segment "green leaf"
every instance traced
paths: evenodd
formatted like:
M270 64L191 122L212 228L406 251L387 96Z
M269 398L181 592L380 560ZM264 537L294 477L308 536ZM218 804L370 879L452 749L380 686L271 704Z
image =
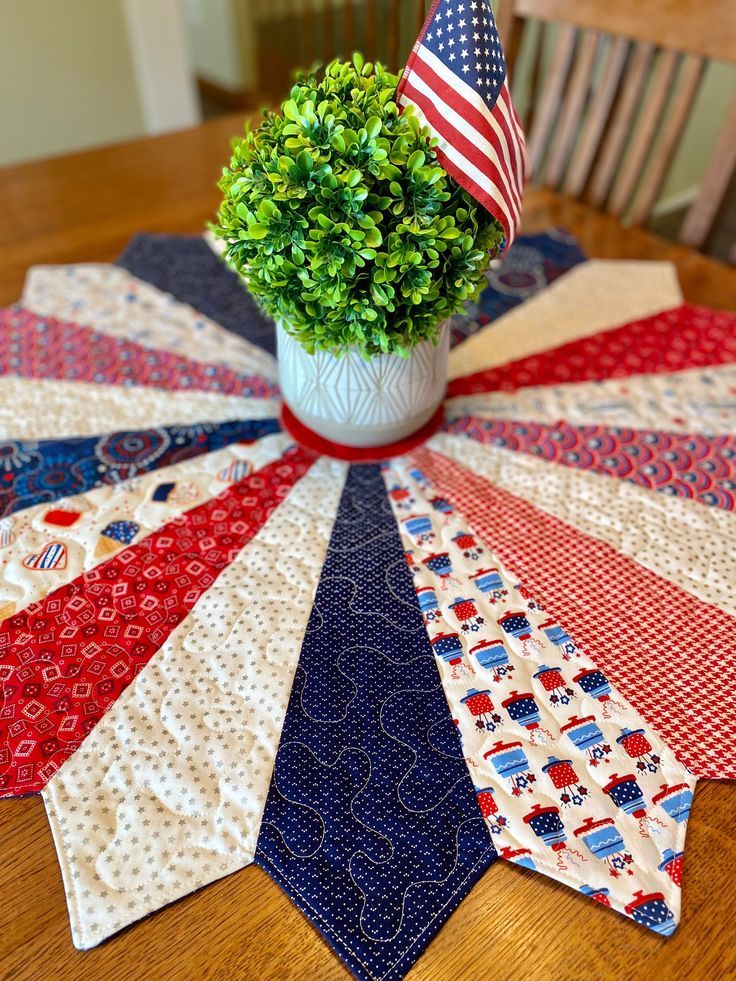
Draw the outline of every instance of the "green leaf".
M269 226L259 223L254 223L249 226L248 231L250 239L260 240L264 239L269 233Z
M372 116L365 122L365 129L369 138L373 139L377 138L380 134L383 126L382 121L378 116Z
M282 110L284 117L293 120L298 120L300 116L297 104L293 98L284 102L282 106Z
M297 162L298 167L303 171L308 173L312 171L314 167L314 161L310 152L305 149L298 154Z
M381 245L383 240L381 233L376 227L366 229L364 242L367 247L373 248Z
M407 161L406 166L408 170L413 171L423 166L426 158L424 152L420 150L416 150L411 155Z

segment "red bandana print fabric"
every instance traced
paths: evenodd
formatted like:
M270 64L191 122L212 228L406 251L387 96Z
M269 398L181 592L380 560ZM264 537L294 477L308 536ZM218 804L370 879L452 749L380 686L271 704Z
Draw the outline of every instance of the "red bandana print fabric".
M445 427L447 432L466 435L479 442L503 447L570 467L625 479L649 490L663 491L731 511L736 505L736 437L724 435L710 437L700 434L683 434L592 425L574 426L562 421L554 425L472 417L454 420Z
M223 365L200 363L170 352L145 347L137 343L99 333L86 326L63 322L53 318L41 318L19 306L0 311L0 373L29 378L68 380L122 385L127 383L173 390L190 389L215 392L229 395L269 398L277 394L276 387L256 376L243 376Z
M449 384L448 397L495 391L514 391L525 386L547 385L625 377L645 373L668 373L693 368L736 362L736 314L686 304L668 311L566 344L505 365L455 379Z
M162 526L159 530L5 621L0 629L0 670L4 699L0 721L0 796L16 796L40 790L75 750L107 710L248 541L253 538L296 481L307 472L315 458L311 452L297 448L209 500Z
M565 624L579 645L615 683L645 719L650 720L683 763L699 776L736 779L736 708L732 700L736 685L736 619L714 606L703 602L608 545L581 532L436 453L424 449L413 456L440 493L458 507L504 563L523 572L525 587L538 597L553 618Z

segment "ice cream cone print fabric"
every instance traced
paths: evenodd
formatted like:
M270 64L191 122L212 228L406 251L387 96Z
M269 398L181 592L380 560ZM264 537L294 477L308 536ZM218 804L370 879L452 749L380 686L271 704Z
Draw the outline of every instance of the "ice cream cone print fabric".
M277 434L247 445L238 444L116 483L28 508L4 519L5 538L0 537L0 621L46 596L50 592L75 579L188 510L219 494L233 483L281 456L291 442L287 435ZM59 551L46 562L40 560L55 544Z
M563 625L551 619L518 577L498 560L491 543L479 537L462 514L432 488L421 470L402 458L385 467L384 476L449 705L461 735L466 760L488 828L501 857L536 870L590 896L665 936L673 932L679 919L681 863L687 820L696 780L575 642Z

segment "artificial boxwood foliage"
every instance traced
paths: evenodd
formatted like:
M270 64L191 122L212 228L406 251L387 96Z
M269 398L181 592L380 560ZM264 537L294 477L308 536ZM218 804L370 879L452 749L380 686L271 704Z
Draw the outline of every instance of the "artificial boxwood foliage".
M406 356L419 341L437 338L439 325L479 291L487 264L503 245L502 226L452 179L438 163L431 140L409 108L402 113L394 100L399 77L355 55L352 62L332 61L320 77L312 73L298 79L280 113L265 111L261 125L234 144L231 162L219 183L224 195L214 232L227 243L226 255L264 309L310 351L323 350L338 354L352 347L367 357L384 352Z

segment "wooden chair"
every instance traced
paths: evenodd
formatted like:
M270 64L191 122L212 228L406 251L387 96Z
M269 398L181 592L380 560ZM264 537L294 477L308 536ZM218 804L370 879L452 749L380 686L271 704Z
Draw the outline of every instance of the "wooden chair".
M404 65L424 19L429 0L239 0L255 4L260 85L263 91L279 95L294 68L308 66L317 61L327 61L338 55L347 56L359 49L368 59L381 61L393 70L397 70Z
M514 93L520 80L513 75L523 40L531 75L524 80L531 93L531 110L525 122L532 181L586 201L633 224L644 225L649 219L688 120L708 59L736 63L736 11L731 0L501 0L498 22ZM736 97L708 162L698 196L690 207L679 232L680 242L698 247L704 243L736 169ZM555 33L548 69L543 70L544 35L551 30Z

